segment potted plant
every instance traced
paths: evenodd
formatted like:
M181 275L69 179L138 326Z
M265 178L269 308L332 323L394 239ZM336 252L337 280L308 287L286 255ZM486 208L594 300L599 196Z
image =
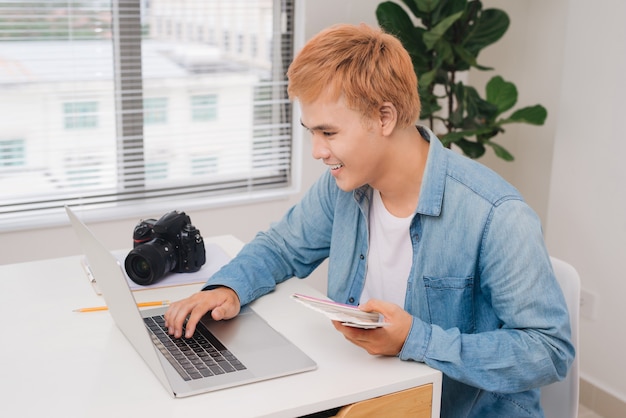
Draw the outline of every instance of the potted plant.
M516 86L496 75L487 83L484 99L476 89L463 83L459 76L473 67L479 70L493 70L478 64L477 59L481 50L499 40L508 29L510 21L508 16L504 11L492 8L484 9L480 0L401 0L406 8L393 1L385 1L377 6L376 15L381 28L397 37L409 52L417 75L422 106L420 119L429 122L431 130L435 131L445 146L455 144L469 157L478 158L484 154L487 146L492 148L497 156L510 162L514 158L504 147L492 141L495 136L504 132L504 125L521 122L542 126L547 116L547 110L539 104L514 110L508 116L504 116L517 102L518 94ZM414 20L420 20L416 26Z

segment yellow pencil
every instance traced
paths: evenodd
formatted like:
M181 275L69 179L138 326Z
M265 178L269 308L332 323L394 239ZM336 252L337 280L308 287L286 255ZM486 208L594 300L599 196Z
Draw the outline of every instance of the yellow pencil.
M168 306L170 302L167 299L162 301L158 301L144 302L137 303L138 308L139 307L163 306ZM108 310L108 306L100 306L96 307L89 307L85 308L75 309L74 312L90 312Z

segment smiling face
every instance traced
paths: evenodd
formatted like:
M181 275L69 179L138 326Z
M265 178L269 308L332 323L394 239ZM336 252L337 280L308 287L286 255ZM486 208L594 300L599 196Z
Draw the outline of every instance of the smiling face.
M313 156L328 165L340 188L348 192L367 183L382 192L402 194L409 186L401 181L415 165L418 135L414 125L420 114L420 105L416 77L410 56L398 39L378 29L362 24L357 26L341 24L328 28L309 40L292 61L287 72L289 99L300 101L302 113L301 122L311 133Z
M323 161L330 168L339 188L345 191L351 191L365 184L369 184L375 187L376 180L381 176L385 166L386 144L387 138L383 137L379 122L372 119L364 119L362 114L347 107L342 97L334 101L323 96L311 103L301 103L301 123L311 135L312 147L312 156Z

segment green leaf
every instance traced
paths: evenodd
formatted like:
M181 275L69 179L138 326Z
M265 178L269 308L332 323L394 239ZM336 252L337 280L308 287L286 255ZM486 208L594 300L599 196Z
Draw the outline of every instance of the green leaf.
M516 87L513 83L505 81L501 76L495 76L487 83L486 90L486 97L487 101L497 106L498 114L500 114L512 108L517 101L518 96L518 92Z
M418 86L418 90L421 101L421 107L420 120L426 120L432 115L441 110L441 108L438 102L436 97L430 92L428 88L420 84Z
M470 86L464 86L465 93L464 97L465 103L464 103L467 113L468 118L479 122L483 124L494 120L498 114L498 109L496 105L481 98L476 89ZM458 84L456 88L460 88Z
M467 156L474 159L481 157L485 153L486 149L485 149L484 145L476 142L466 140L466 139L462 138L454 143L463 151L463 153Z
M436 69L431 71L421 74L418 79L418 85L422 88L427 88L433 83L437 70L436 72Z
M501 133L505 132L498 123L494 125L489 124L484 128L478 131L476 137L478 142L483 143L487 143L492 138Z
M399 5L390 1L380 3L376 10L376 14L379 25L384 31L397 37L411 56L415 69L429 68L430 58L425 46L422 41L424 29L415 27L411 19L405 10Z
M501 10L497 9L488 9L483 11L466 38L464 45L468 50L477 55L480 50L500 39L508 29L510 24L510 20L507 14Z
M488 70L494 70L490 67L485 67L478 64L474 55L460 45L455 44L452 45L455 55L460 58L461 61L467 63L467 67L471 66L483 71ZM458 68L457 67L456 71L463 70L466 68Z
M474 133L470 131L454 131L456 132L451 132L444 135L441 138L442 143L445 145L459 141L459 140L464 138L467 136L472 136Z
M417 74L429 71L433 68L432 58L432 52L428 52L422 40L425 29L419 27L415 27L413 37L411 41L401 38L401 41L409 53L410 55L416 71L419 73ZM407 46L404 42L410 43Z
M429 31L426 31L423 36L423 40L426 47L429 50L433 49L436 43L441 40L445 32L462 16L463 12L459 12L445 18Z
M495 153L499 158L501 158L506 161L513 161L514 159L513 155L508 152L505 148L497 144L490 141L485 143L490 146L491 146Z
M475 136L481 136L493 131L493 128L481 128L479 129L465 130L450 132L441 137L442 142L452 143L457 141L460 139Z
M402 0L402 1L416 17L420 17L420 12L418 4L419 0Z
M522 122L531 124L536 125L543 125L547 117L547 111L542 105L536 105L523 108L516 111L508 118L500 123Z
M419 11L427 13L431 13L433 11L439 6L440 0L414 0L413 2L416 6ZM408 0L404 0L404 3L408 5L407 3L411 3L412 2Z
M441 2L438 10L433 11L433 21L438 22L441 17L449 16L458 12L462 12L466 11L467 5L467 0L446 0Z
M435 102L421 99L421 105L420 120L427 120L437 112L441 110L441 107L437 104L436 100Z
M390 1L387 1L379 4L376 10L376 14L379 25L385 31L399 37L408 37L411 33L414 27L410 17L402 7L395 3Z
M452 46L447 40L442 38L435 46L434 50L436 53L438 59L442 62L448 64L452 64L454 61L454 55L453 51Z
M411 19L404 9L399 5L390 1L379 4L376 10L376 14L379 25L384 31L393 35L400 39L404 46L410 51L409 47L415 43L416 39L415 27Z

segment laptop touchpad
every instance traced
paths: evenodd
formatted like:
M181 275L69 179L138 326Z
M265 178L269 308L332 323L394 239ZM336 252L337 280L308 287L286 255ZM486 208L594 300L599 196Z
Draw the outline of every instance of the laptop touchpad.
M214 321L208 315L202 319L202 323L227 347L235 354L241 350L245 352L277 347L290 344L284 337L272 328L261 317L248 307L244 307L238 316L230 320Z

